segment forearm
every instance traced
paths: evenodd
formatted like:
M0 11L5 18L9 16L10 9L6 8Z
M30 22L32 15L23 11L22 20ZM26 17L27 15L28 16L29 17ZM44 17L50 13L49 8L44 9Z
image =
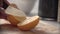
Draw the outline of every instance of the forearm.
M10 5L10 3L6 0L3 1L8 5Z
M0 7L4 6L3 5L3 0L0 0Z
M9 5L13 7L18 9L17 5L13 3L11 4L6 0L4 0L5 5L2 6L5 8L9 6Z

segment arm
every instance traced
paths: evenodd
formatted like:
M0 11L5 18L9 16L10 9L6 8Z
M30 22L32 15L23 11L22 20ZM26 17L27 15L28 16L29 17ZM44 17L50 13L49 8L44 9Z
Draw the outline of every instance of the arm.
M4 6L3 5L3 0L0 0L0 7Z
M18 9L19 8L15 5L17 4L12 3L11 5L7 0L4 0L4 1L6 4Z
M8 5L10 5L10 3L6 0L3 1Z

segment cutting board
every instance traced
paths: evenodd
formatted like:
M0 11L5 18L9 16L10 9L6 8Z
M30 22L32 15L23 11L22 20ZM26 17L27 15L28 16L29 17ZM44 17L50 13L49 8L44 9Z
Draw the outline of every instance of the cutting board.
M29 31L22 31L18 29L20 28L17 28L17 27L10 24L9 21L2 19L0 19L0 34L60 34L59 31L58 27L56 27L52 25L44 23L40 21L38 25L33 29L32 29Z

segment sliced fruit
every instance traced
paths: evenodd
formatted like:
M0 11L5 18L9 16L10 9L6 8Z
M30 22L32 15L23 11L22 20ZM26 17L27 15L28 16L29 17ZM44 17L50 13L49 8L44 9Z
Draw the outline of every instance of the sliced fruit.
M26 18L26 14L22 11L13 7L14 6L9 6L5 11L6 13L11 15L15 17L15 19L19 20L20 21L24 21ZM12 18L13 18L13 17L12 16Z
M14 16L8 14L7 18L8 22L9 20L12 25L16 25L21 21L17 20Z
M26 30L24 31L29 30L30 30L34 28L39 22L39 16L32 16L34 17L30 17L25 20L22 22L17 24L17 25L20 30Z

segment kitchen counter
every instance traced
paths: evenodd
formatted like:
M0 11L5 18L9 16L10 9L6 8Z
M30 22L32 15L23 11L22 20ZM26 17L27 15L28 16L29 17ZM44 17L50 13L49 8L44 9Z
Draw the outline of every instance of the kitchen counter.
M51 24L47 23L44 21L40 20L39 24L33 29L29 31L22 31L15 27L11 25L10 25L9 21L3 20L5 19L0 19L0 34L60 34L59 29L60 31L59 26L55 26Z

